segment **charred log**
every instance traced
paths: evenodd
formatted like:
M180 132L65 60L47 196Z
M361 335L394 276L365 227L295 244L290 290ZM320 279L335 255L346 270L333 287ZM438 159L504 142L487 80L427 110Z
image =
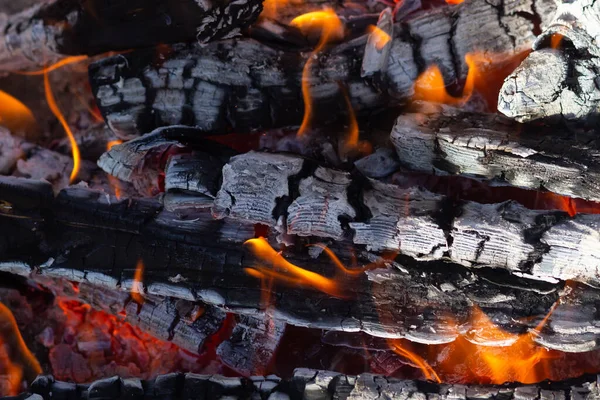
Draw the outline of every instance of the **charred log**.
M2 271L28 276L32 273L101 285L129 287L139 258L145 262L144 285L148 294L198 301L218 306L237 313L253 315L263 308L264 291L259 281L243 270L261 260L242 246L244 240L254 237L254 225L229 219L214 220L207 209L181 219L164 210L156 200L148 199L118 201L102 193L83 188L66 189L54 198L48 185L13 182L7 185L4 178L1 196L11 206L2 208L1 227ZM452 342L461 329L469 329L472 307L477 306L489 315L501 328L519 333L536 327L560 297L560 303L544 329L534 339L545 347L576 352L597 348L597 332L588 328L599 324L594 310L600 307L597 290L585 285L576 285L566 291L563 282L551 283L515 277L497 270L481 269L469 270L445 261L417 262L414 258L402 256L395 261L378 262L379 268L354 276L346 275L339 277L342 299L320 292L304 285L290 288L278 284L271 289L273 319L291 324L329 330L364 331L377 336L399 338L405 337L423 343ZM301 242L282 251L290 262L324 276L331 276L334 266L324 253L318 255ZM346 262L351 258L346 240L329 247ZM500 217L510 215L509 224L514 222L515 205L502 205ZM466 229L456 243L482 242ZM357 255L363 263L377 261L376 255L362 252ZM486 257L498 247L491 244L479 254ZM443 315L453 315L454 323L443 320Z
M587 124L597 124L600 110L600 90L596 82L600 71L600 31L598 27L600 19L600 2L593 0L579 0L560 4L554 19L534 44L534 51L505 81L498 100L498 110L517 121L524 122L541 119L552 120L565 120L571 122L583 122Z
M178 44L162 63L156 64L154 50L139 51L100 61L90 67L90 78L98 104L109 126L122 138L149 132L158 126L181 124L197 126L203 131L220 134L234 130L238 133L265 128L298 124L302 117L301 72L310 53L302 50L282 50L279 46L248 39L238 39L211 43L206 46ZM412 94L413 80L429 65L438 64L448 82L459 81L465 77L468 69L464 58L467 53L482 49L511 56L527 49L534 40L535 19L547 22L555 7L553 1L509 1L496 6L480 0L469 0L457 6L444 7L413 14L404 21L393 26L393 38L381 52L369 48L364 73L370 77L360 78L366 46L377 46L367 35L339 44L320 56L314 66L309 84L313 101L328 112L314 117L326 119L345 111L339 81L346 86L354 108L360 112L405 100Z
M405 114L399 117L391 134L391 138L402 164L415 171L443 174L459 174L491 180L498 184L508 184L529 189L543 189L562 195L600 202L600 166L597 155L600 150L600 142L595 132L575 134L563 128L540 128L520 125L494 114L478 114L466 113L450 107L426 105L416 113Z
M0 45L0 71L9 72L41 67L66 55L93 55L109 51L126 50L160 44L197 40L204 41L231 37L255 20L263 8L260 0L219 1L203 4L193 0L151 1L120 1L108 3L94 0L57 0L50 3L36 5L16 15L0 15L0 25L3 35Z
M31 394L22 394L20 398L30 400L46 400L58 398L81 399L100 399L115 400L121 398L168 399L175 398L186 400L225 398L297 399L304 398L318 400L324 400L342 398L352 399L395 398L453 399L464 400L471 398L484 398L493 400L508 399L524 399L539 400L557 398L571 398L577 400L595 398L600 396L596 377L587 377L569 381L531 385L514 384L501 386L459 385L437 384L421 381L400 380L379 375L367 374L352 376L326 371L298 369L290 379L282 379L275 376L244 378L229 378L217 375L179 374L161 375L152 380L146 381L135 379L108 378L88 384L76 384L56 381L50 376L39 376L29 388Z

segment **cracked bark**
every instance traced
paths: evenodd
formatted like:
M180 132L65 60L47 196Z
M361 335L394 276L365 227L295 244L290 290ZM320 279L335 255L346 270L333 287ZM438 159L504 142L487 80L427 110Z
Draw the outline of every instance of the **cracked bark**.
M380 398L418 398L433 400L484 398L493 400L515 399L541 400L566 398L575 400L594 399L600 396L597 382L598 378L593 376L561 382L533 385L512 384L508 385L456 385L388 378L380 375L366 374L354 376L327 371L303 369L297 369L291 378L283 379L275 376L244 378L230 378L217 375L175 374L161 375L152 380L144 381L137 379L106 378L87 384L78 384L55 381L51 376L39 376L29 390L30 395L21 395L24 400L46 400L55 398L86 399L110 399L126 398L164 399L177 398L185 400L224 398L239 399L251 398L274 399L304 398L316 400L324 400L340 398L358 400Z
M576 135L561 127L546 128L520 125L495 114L468 113L451 107L424 104L416 112L400 115L392 131L391 138L402 164L415 171L442 174L460 174L493 181L498 184L507 184L533 190L544 189L561 195L600 202L600 164L597 159L600 146L597 134L593 132L581 132Z
M256 315L263 307L264 293L258 280L243 270L260 261L241 244L254 236L254 225L230 217L216 221L205 208L180 218L167 211L154 199L125 200L119 201L102 193L79 187L65 189L55 198L47 184L25 180L2 178L1 199L11 206L2 209L0 251L3 271L27 276L34 274L85 282L114 289L119 282L124 290L130 287L138 260L144 260L145 293L207 303L243 315ZM599 307L597 290L585 285L576 285L566 297L563 282L550 283L519 277L488 269L467 269L443 259L418 262L415 258L402 254L394 262L380 263L378 268L356 276L344 275L337 280L344 298L339 298L302 286L292 288L277 284L271 290L273 319L290 324L328 330L361 331L381 337L407 338L424 343L450 342L464 329L469 328L473 306L479 307L504 329L518 333L534 328L561 296L561 303L542 332L534 339L544 346L569 351L586 351L597 347L597 331L587 329L599 324L593 310ZM290 262L324 276L332 276L333 265L324 253L319 254L304 244L319 241L296 238L293 244L282 249L283 254ZM520 221L515 222L515 214L531 215L516 205L510 203L499 206L497 217L513 231L505 248L518 248ZM454 257L458 261L470 260L468 243L479 244L469 233L456 230L455 242L462 243ZM329 246L347 265L351 265L350 241L346 238ZM433 227L435 221L421 204L407 200L406 209L422 208L421 217ZM375 262L379 257L359 249L359 263ZM480 223L474 230L497 229L493 224L489 227ZM495 247L485 247L485 257L491 257ZM555 233L563 244L565 230ZM443 315L452 315L454 322L443 320ZM560 244L550 243L551 248L560 250ZM469 226L468 214L462 220ZM272 245L278 247L276 240L271 237ZM503 239L499 236L494 243L501 243ZM526 257L529 253L517 253Z
M498 99L498 110L508 116L520 122L543 120L550 122L561 120L589 125L597 125L600 108L600 90L597 83L597 77L600 71L600 48L598 44L600 39L600 2L595 0L577 0L570 2L565 2L560 5L553 20L534 43L534 50L512 74L506 78ZM552 45L553 41L560 42L560 45Z
M121 137L129 137L149 132L158 126L180 124L193 125L208 133L222 134L233 131L240 133L264 128L300 124L303 112L300 84L301 72L309 54L306 49L282 50L281 46L249 39L236 39L210 43L206 46L178 44L160 65L156 64L153 50L135 52L99 61L90 67L90 77L97 103L111 129ZM509 57L526 50L534 40L535 25L531 20L534 15L545 24L554 10L553 2L537 2L533 12L533 2L507 1L497 7L481 0L468 0L460 5L444 7L412 14L393 27L393 37L388 51L377 52L377 57L368 56L370 66L366 72L370 77L361 78L365 46L369 46L367 54L373 53L374 41L365 35L334 46L320 56L316 62L309 82L316 112L315 118L326 120L346 111L338 81L346 85L354 109L360 112L401 102L412 95L413 80L429 65L438 64L448 83L465 79L467 68L464 58L467 53L483 49ZM512 37L520 37L519 41L513 42Z
M0 30L4 33L0 45L0 72L9 72L40 68L68 55L93 55L109 51L124 50L197 39L201 41L231 37L255 20L263 8L260 0L220 1L205 3L192 0L148 1L143 0L107 2L95 0L55 0L49 3L38 4L15 15L0 15Z

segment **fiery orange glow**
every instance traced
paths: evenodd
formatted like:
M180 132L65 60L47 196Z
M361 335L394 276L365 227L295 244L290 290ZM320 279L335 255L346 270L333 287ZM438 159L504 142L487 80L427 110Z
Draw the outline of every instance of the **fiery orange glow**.
M560 46L564 37L563 35L558 33L553 33L550 40L550 47L553 49L558 49Z
M114 194L117 199L121 199L121 191L120 180L114 176L109 174L107 174L110 186L112 187ZM116 139L118 140L109 141L107 144L106 149L108 152L113 146L124 143L122 142L124 141Z
M504 80L526 56L527 52L512 56L474 52L465 55L465 62L469 68L462 93L458 98L449 94L442 74L438 66L434 65L429 66L414 82L414 89L413 100L422 100L458 106L464 106L472 97L476 93L482 97L486 104L489 111L495 111L497 104L498 95Z
M342 145L341 153L343 154L353 150L357 148L359 144L359 128L355 113L348 94L346 89L340 83L340 86L345 102L348 113L348 132L346 137Z
M143 296L143 279L144 265L142 260L140 259L137 264L134 276L134 282L132 286L130 294L132 298L135 302L139 304L143 304L145 300Z
M308 59L304 66L302 74L302 91L305 109L304 116L301 126L298 131L298 136L303 136L309 129L313 113L313 105L310 90L311 67L317 56L330 41L336 39L341 39L344 35L344 26L339 18L332 9L327 9L322 11L317 11L304 14L295 18L291 21L291 25L299 28L303 33L307 35L316 31L320 32L320 40Z
M455 5L463 3L464 0L446 0L446 3L451 5Z
M260 17L264 17L273 19L277 19L279 14L279 10L287 5L289 1L287 0L265 0L263 3L263 10L261 13Z
M28 107L12 96L5 92L0 90L0 125L4 126L9 129L12 133L28 133L34 131L36 126L36 121L32 113Z
M52 112L62 125L67 135L71 145L73 161L73 168L70 177L70 183L74 182L78 174L80 162L80 152L76 140L65 118L58 107L51 89L49 78L47 71L44 71L44 84L46 100Z
M372 25L370 25L368 29L369 32L371 36L375 41L375 45L377 50L382 50L384 47L391 39L390 35L376 26Z
M4 382L0 389L0 395L7 395L14 396L18 394L22 391L23 380L30 382L42 371L40 364L27 347L21 335L14 317L11 311L2 303L0 303L0 370L2 374L8 378L8 382Z
M16 74L25 75L39 75L46 74L60 68L70 64L77 63L84 61L88 59L88 57L84 55L74 56L67 57L51 65L46 67L39 70L31 71L23 71L15 72Z
M393 351L397 354L407 359L420 369L427 380L435 381L439 383L442 382L438 375L433 369L423 358L408 350L402 347L402 342L398 340L389 340L388 343Z

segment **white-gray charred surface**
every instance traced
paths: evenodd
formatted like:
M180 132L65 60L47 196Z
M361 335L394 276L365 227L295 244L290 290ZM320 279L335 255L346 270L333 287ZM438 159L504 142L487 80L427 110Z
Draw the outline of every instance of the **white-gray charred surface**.
M559 7L553 20L536 41L534 45L534 50L512 74L506 78L498 99L498 110L509 117L521 122L543 119L550 120L582 121L587 124L597 124L600 107L600 90L596 82L600 71L600 2L593 0L564 1Z
M238 133L274 127L299 124L303 114L301 87L301 72L310 53L306 48L296 49L245 38L210 43L206 45L175 45L171 53L157 64L154 50L138 51L99 61L90 67L91 84L99 106L109 126L119 135L137 135L149 132L158 126L178 124L192 125L210 133L221 134L233 131ZM412 96L414 79L431 64L439 65L447 82L461 81L468 73L464 55L481 49L511 55L527 50L534 41L535 20L548 21L555 8L552 1L506 1L496 5L480 0L467 0L459 5L426 10L412 14L393 26L393 37L380 52L368 34L333 46L315 60L308 83L313 101L316 120L326 120L346 111L338 81L346 85L354 110L363 111L394 104ZM366 45L369 55L367 61L367 77L361 77ZM373 74L381 77L373 80Z
M429 173L446 174L458 174L487 179L528 189L544 189L562 195L600 202L600 166L598 159L600 144L595 133L580 133L576 135L564 128L540 128L521 126L495 114L478 114L464 113L452 107L423 107L422 112L405 114L398 118L392 131L391 138L401 163L412 170Z
M3 33L0 43L0 72L10 72L31 69L38 69L68 55L93 55L105 52L145 47L161 44L195 40L206 41L234 36L256 19L262 9L262 0L248 0L201 2L190 0L147 1L143 0L107 2L96 0L55 0L34 6L14 15L0 14L0 29Z
M460 257L451 255L455 248L447 241L449 249L441 259L432 259L430 243L424 245L423 255L397 256L395 262L382 260L374 254L361 251L357 254L359 266L353 266L350 241L338 241L329 247L352 269L375 261L378 268L356 275L333 274L334 265L324 252L317 254L304 241L288 238L290 245L280 249L283 257L295 265L334 280L340 289L339 297L305 286L289 286L276 282L266 294L259 280L246 273L245 269L266 263L243 246L243 242L255 236L254 225L227 218L215 221L207 210L195 214L193 218L181 218L163 209L156 199L131 199L120 201L89 189L77 187L64 190L55 198L48 184L2 178L0 200L11 206L0 208L0 270L18 275L59 278L102 286L130 291L138 260L144 261L144 292L152 296L180 298L191 302L200 301L242 315L257 315L264 307L264 294L271 295L270 316L276 321L311 328L355 332L362 331L379 337L406 338L423 343L441 343L453 341L462 329L469 330L475 305L503 329L518 332L534 329L560 298L560 302L544 329L534 337L542 346L568 351L586 351L598 347L600 327L595 311L600 305L598 290L586 285L574 284L567 291L562 281L544 282L540 277L593 273L577 268L582 258L593 269L596 216L568 217L565 213L530 211L512 203L504 203L491 208L486 218L496 218L515 234L510 237L518 243L521 237L534 247L527 255L527 260L514 271L526 276L520 277L497 268L466 268L462 266L492 266L478 262L478 258L498 260L524 255L509 248L497 249L495 239L489 245L474 233L497 234L482 218L469 223L469 205L444 205L440 226L449 239L456 234L463 242L471 240L472 245L458 249ZM407 198L403 209L427 208L426 193L420 193L413 206ZM430 224L436 221L423 209L420 218ZM558 239L571 234L568 244ZM480 252L471 252L472 246L479 246ZM452 316L452 324L440 316ZM472 230L462 230L463 225L471 225ZM271 239L271 245L277 248L277 242ZM417 256L430 261L416 261ZM426 229L421 237L429 236Z
M569 381L538 385L513 384L509 385L482 385L438 384L430 382L389 378L384 376L365 373L357 376L347 375L331 371L313 370L301 368L294 371L293 377L286 380L275 376L243 378L193 374L194 373L161 375L152 380L144 381L137 379L122 379L118 377L103 379L87 384L71 384L54 380L53 376L40 376L34 381L29 390L32 395L23 395L23 400L50 400L57 397L78 400L97 399L116 400L123 397L132 398L158 399L175 398L187 400L219 398L236 399L258 398L265 399L293 399L300 398L316 400L342 399L363 400L380 398L391 399L401 398L431 400L466 400L474 398L519 400L519 399L536 400L558 399L589 400L597 399L600 395L597 377L587 377Z

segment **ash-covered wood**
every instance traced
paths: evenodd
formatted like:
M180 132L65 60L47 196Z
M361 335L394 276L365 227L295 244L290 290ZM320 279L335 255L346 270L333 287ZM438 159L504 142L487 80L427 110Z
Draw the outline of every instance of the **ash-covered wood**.
M234 131L239 133L272 127L300 124L303 113L301 86L301 72L310 54L306 49L293 49L245 38L215 42L205 45L177 45L157 64L154 50L138 51L99 61L90 67L90 77L97 103L110 127L120 136L137 135L149 132L158 126L181 124L196 126L205 131L220 134ZM316 120L327 120L347 112L338 81L346 85L354 110L363 111L394 104L412 96L414 79L429 65L438 64L447 82L464 80L468 69L464 59L467 53L482 50L512 56L529 48L535 37L536 21L547 23L555 8L553 1L506 1L497 6L481 0L468 0L459 5L436 8L415 13L393 26L393 37L381 53L371 48L377 44L368 40L369 34L336 45L318 57L311 70L312 75L308 82L313 100ZM377 53L376 63L368 62L368 75L382 75L376 83L370 77L360 78L366 46L369 54Z
M465 400L475 398L483 398L492 400L511 399L545 400L550 399L571 399L575 400L594 399L600 396L597 382L599 378L591 376L560 382L526 385L516 383L508 385L480 385L438 384L430 382L389 378L381 375L363 374L357 376L347 375L331 371L313 370L301 368L295 370L293 376L287 380L275 376L243 378L193 374L175 374L161 375L152 380L144 381L137 379L107 378L87 384L70 384L54 380L53 376L43 375L38 377L29 388L30 395L24 394L20 398L30 400L50 400L55 398L116 400L123 397L153 399L177 398L185 400L227 398L232 399L263 398L261 399L309 399L316 400L345 399L362 400L382 398L411 398L431 400Z
M521 122L543 119L554 121L561 120L583 122L587 124L597 124L600 107L600 90L596 82L600 69L600 2L596 0L577 0L569 2L563 2L559 7L554 18L534 44L534 50L512 74L506 78L498 99L498 110L509 117Z
M425 105L418 112L400 115L390 135L401 163L414 171L442 174L461 174L478 178L490 179L499 184L507 184L534 190L543 189L562 195L600 202L600 165L598 158L600 143L595 132L582 132L575 134L562 127L540 127L522 126L495 114L485 114L467 113L450 107Z
M596 327L600 325L595 312L600 305L598 291L586 285L575 285L565 290L564 282L549 283L515 276L501 270L469 269L441 260L418 262L407 255L385 263L374 254L358 250L357 257L360 265L376 262L370 271L358 275L334 274L334 265L324 252L316 252L302 240L282 249L282 255L296 265L334 280L342 297L338 298L305 285L289 286L278 282L266 293L259 280L243 270L264 262L242 245L244 241L255 236L254 225L227 218L216 221L207 210L194 214L193 218L181 218L163 209L155 199L117 201L103 193L80 187L65 189L54 199L47 185L36 185L12 180L5 185L2 178L1 200L10 201L10 207L0 209L0 247L3 271L27 276L32 273L84 282L93 276L96 284L130 286L139 258L144 262L144 287L148 294L205 302L242 315L255 315L263 309L265 294L272 294L271 318L290 324L328 330L363 331L381 337L406 338L423 343L443 343L453 341L461 330L471 327L471 312L477 305L501 328L515 333L535 328L560 297L560 303L544 328L534 339L547 348L578 352L596 348L599 340ZM593 231L581 228L590 221L569 218L559 213L550 213L541 218L555 223L551 237L562 239L566 230L571 234ZM501 223L522 227L514 215L529 215L515 204L500 205L494 218L510 217ZM352 267L349 241L339 241L329 246L348 266ZM551 257L554 251L571 251L565 261L581 250L563 247L581 241L578 237L559 243L549 242ZM473 231L457 232L471 237L477 246L480 242ZM495 248L492 243L480 253L482 258ZM541 225L532 225L529 233L534 236ZM474 225L474 229L484 232L486 225ZM534 264L533 268L547 268L546 264ZM587 257L592 260L596 252L592 251ZM448 322L445 316L452 316L453 322Z
M204 42L209 40L232 37L256 19L262 9L262 2L258 0L217 1L204 3L192 0L132 0L119 0L108 3L101 0L55 0L35 5L15 15L0 15L0 30L4 33L0 42L0 71L8 72L35 69L54 62L66 55L93 55L109 51L126 50L162 44L198 40Z
M264 375L273 359L278 346L285 330L285 322L273 319L266 313L262 315L251 316L241 315L237 317L236 324L230 338L219 345L217 349L217 353L222 363L244 376L250 376L260 374Z

